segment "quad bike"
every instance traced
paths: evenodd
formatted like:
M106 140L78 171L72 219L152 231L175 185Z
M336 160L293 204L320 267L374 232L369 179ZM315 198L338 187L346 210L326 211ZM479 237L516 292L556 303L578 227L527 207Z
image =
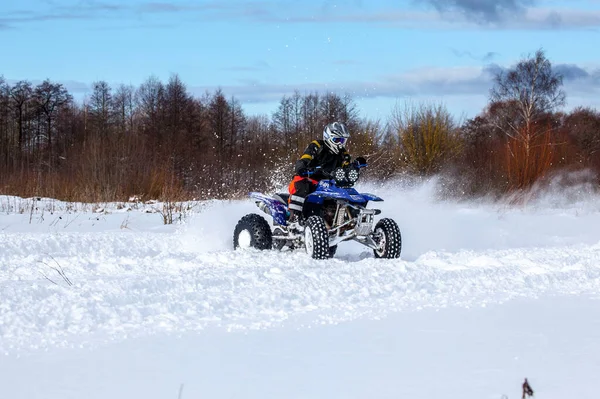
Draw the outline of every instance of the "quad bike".
M291 250L302 248L314 259L326 259L334 256L339 243L350 240L356 241L372 249L376 258L399 258L401 251L401 234L397 223L389 218L384 218L374 224L374 217L382 212L378 209L367 209L368 201L384 201L379 197L366 193L359 193L352 187L359 178L359 171L366 163L355 162L349 167L336 169L331 173L320 170L325 179L321 180L314 191L305 198L304 208L299 223L289 223L288 200L290 194L280 193L270 196L255 192L248 193L254 199L258 208L272 217L272 226L260 214L252 213L241 218L234 229L233 240L234 249L251 247L262 250L281 249L287 247Z

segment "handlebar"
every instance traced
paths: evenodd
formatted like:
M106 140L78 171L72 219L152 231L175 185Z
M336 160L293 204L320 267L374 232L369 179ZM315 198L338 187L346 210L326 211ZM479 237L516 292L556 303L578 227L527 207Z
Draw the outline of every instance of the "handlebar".
M320 171L326 176L331 177L333 176L333 172L328 172L324 170L322 166L315 166L314 168L310 169L306 172L308 176L312 175ZM352 163L343 169L345 169L349 167L354 167L358 169L366 168L369 165L365 163Z
M310 176L318 172L319 171L326 177L330 178L334 178L333 170L332 172L328 172L324 170L321 166L318 166L307 171L305 175ZM355 161L345 168L344 169L348 168L349 167L354 167L358 169L361 169L368 166L368 164L366 163L358 163Z

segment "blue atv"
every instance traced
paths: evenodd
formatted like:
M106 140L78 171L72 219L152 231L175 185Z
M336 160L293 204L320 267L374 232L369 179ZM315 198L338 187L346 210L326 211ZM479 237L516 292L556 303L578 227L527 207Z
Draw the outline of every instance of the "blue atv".
M270 196L253 191L248 195L254 199L258 207L273 219L271 226L263 216L253 213L242 217L236 225L233 236L234 248L254 248L262 250L304 249L313 259L325 259L333 257L340 242L354 240L372 249L376 258L396 258L400 256L402 243L400 230L396 222L389 218L383 218L375 224L374 217L382 212L377 209L367 209L368 201L383 201L380 197L366 193L360 193L352 187L359 179L360 171L366 164L355 163L349 167L335 169L332 173L320 172L325 178L318 183L316 190L306 197L303 212L298 223L289 223L288 200L290 194L280 193Z

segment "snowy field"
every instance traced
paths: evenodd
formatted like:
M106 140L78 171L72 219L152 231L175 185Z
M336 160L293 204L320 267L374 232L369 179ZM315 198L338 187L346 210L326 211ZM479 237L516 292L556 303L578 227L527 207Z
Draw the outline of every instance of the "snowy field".
M389 186L364 188L387 200L376 206L398 222L404 238L401 260L375 260L370 250L355 243L342 243L334 260L315 261L302 253L232 251L232 231L238 219L248 212L261 213L250 201L215 201L193 204L179 223L164 226L159 204L67 204L47 199L36 201L0 195L0 398L185 398L521 398L520 385L527 376L538 398L598 398L600 394L600 255L600 198L580 188L549 193L519 207L481 202L477 204L435 201L430 184L409 188Z

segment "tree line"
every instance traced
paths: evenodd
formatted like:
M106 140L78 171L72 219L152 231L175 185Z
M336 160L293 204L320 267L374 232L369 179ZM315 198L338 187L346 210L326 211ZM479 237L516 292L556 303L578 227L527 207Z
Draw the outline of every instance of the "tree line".
M596 109L579 107L567 113L561 110L565 103L562 78L554 69L542 50L522 59L512 69L496 72L488 103L478 116L460 122L440 103L405 104L394 107L385 121L362 118L353 96L330 93L293 93L282 98L273 115L247 115L238 100L219 89L194 97L176 74L165 83L152 76L139 86L123 85L112 87L105 81L94 82L89 99L79 105L62 84L48 80L34 86L29 80L9 84L0 75L0 193L24 196L41 196L73 201L125 201L134 196L143 199L234 198L255 190L271 190L284 186L291 177L293 163L310 141L321 136L324 125L335 120L346 122L352 134L350 148L351 154L367 156L370 166L364 177L373 180L389 180L402 176L443 176L454 195L500 195L528 188L559 170L588 170L600 172L600 115Z

